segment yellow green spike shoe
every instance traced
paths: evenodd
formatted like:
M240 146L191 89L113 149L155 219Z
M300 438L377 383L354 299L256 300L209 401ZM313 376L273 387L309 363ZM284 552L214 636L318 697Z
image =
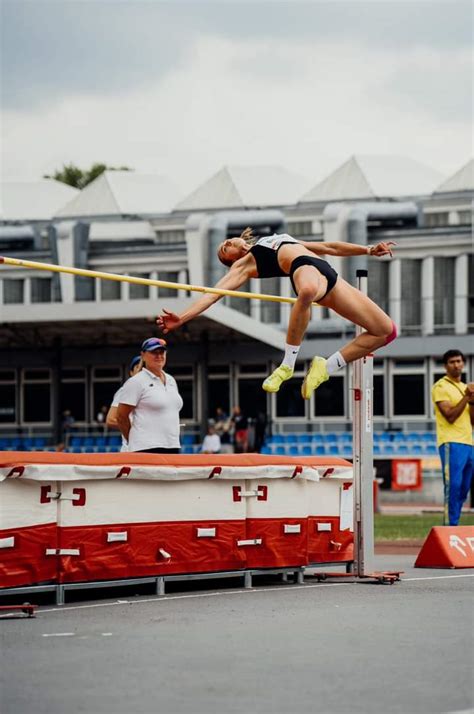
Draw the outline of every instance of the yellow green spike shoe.
M318 388L321 384L329 379L329 375L327 371L326 364L327 360L321 357L317 356L312 359L311 365L305 377L301 388L301 392L303 399L309 399L313 391Z
M293 375L294 370L290 367L286 365L280 365L270 376L265 379L262 385L263 390L267 392L273 393L278 392L280 387L283 382L291 378Z

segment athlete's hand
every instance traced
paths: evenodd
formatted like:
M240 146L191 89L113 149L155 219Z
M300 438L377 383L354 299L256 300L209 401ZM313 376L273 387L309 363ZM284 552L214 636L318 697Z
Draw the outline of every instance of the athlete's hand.
M183 323L177 314L170 312L163 308L162 314L156 318L156 322L158 326L162 331L165 334L180 327Z
M390 255L390 257L393 257L393 254L391 246L395 246L397 244L391 240L387 242L381 242L375 245L369 246L368 254L377 257L381 257L386 255Z

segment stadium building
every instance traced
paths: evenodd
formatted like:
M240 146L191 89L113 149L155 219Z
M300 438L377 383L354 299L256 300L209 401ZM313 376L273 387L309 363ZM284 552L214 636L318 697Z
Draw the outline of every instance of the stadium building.
M358 258L329 260L342 275L353 282L356 268L369 268L369 294L400 326L400 338L376 354L374 365L374 408L377 431L402 435L375 446L376 453L437 454L432 437L421 434L434 428L429 387L443 372L441 354L452 347L471 355L474 326L474 267L472 237L472 201L474 194L474 160L448 178L406 157L353 156L316 186L310 187L299 177L279 167L225 167L187 197L180 197L166 178L125 171L107 171L81 191L47 179L33 183L4 184L0 228L0 255L195 285L213 285L225 271L216 258L215 247L224 237L237 235L249 224L261 235L282 231L304 240L345 240L370 244L383 240L397 241L393 260ZM100 280L1 265L0 290L0 436L4 448L49 445L61 440L62 413L71 411L77 432L93 432L97 413L124 380L130 358L136 354L143 339L158 333L154 319L163 307L179 313L198 295L166 288ZM168 371L176 377L185 402L181 417L188 432L198 432L219 406L228 412L237 403L250 418L266 414L273 438L267 449L333 448L332 453L350 454L350 440L338 436L351 430L350 373L338 373L305 403L299 393L301 379L314 354L328 356L353 335L354 326L322 308L315 308L294 378L275 396L262 391L261 382L280 360L290 308L287 304L225 298L203 315L169 336ZM290 281L285 278L254 280L242 290L291 296ZM79 448L116 448L103 440L83 442ZM333 435L322 443L319 434ZM471 356L466 367L472 376Z

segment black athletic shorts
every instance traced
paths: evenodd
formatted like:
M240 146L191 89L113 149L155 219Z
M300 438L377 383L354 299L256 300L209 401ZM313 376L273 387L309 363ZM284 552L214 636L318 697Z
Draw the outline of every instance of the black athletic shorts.
M338 276L337 272L324 260L316 257L303 255L295 258L290 267L289 275L293 289L296 295L298 294L293 278L294 272L300 267L304 265L310 265L316 268L323 276L327 278L327 289L324 295L320 299L324 298L332 289L336 283Z

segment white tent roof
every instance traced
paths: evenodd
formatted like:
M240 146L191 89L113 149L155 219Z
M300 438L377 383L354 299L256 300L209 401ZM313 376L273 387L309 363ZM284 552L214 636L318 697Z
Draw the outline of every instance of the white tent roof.
M175 206L175 210L233 209L240 208L277 206L294 204L308 185L308 181L300 176L278 166L256 166L252 167L234 166L226 166Z
M80 192L76 189L53 179L43 179L35 181L6 181L1 183L0 210L0 220L7 221L40 221L49 220L69 201Z
M466 191L470 191L474 190L474 158L471 158L465 165L454 174L443 182L436 188L435 193L442 193Z
M406 196L430 195L443 178L438 171L407 157L387 155L383 156L363 155L357 155L350 158L331 174L302 197L299 202L311 202L359 199L390 198Z
M180 196L176 188L166 177L150 174L141 174L130 171L118 171L110 170L104 172L88 185L71 201L56 214L58 218L77 218L134 215L150 215L170 212Z

